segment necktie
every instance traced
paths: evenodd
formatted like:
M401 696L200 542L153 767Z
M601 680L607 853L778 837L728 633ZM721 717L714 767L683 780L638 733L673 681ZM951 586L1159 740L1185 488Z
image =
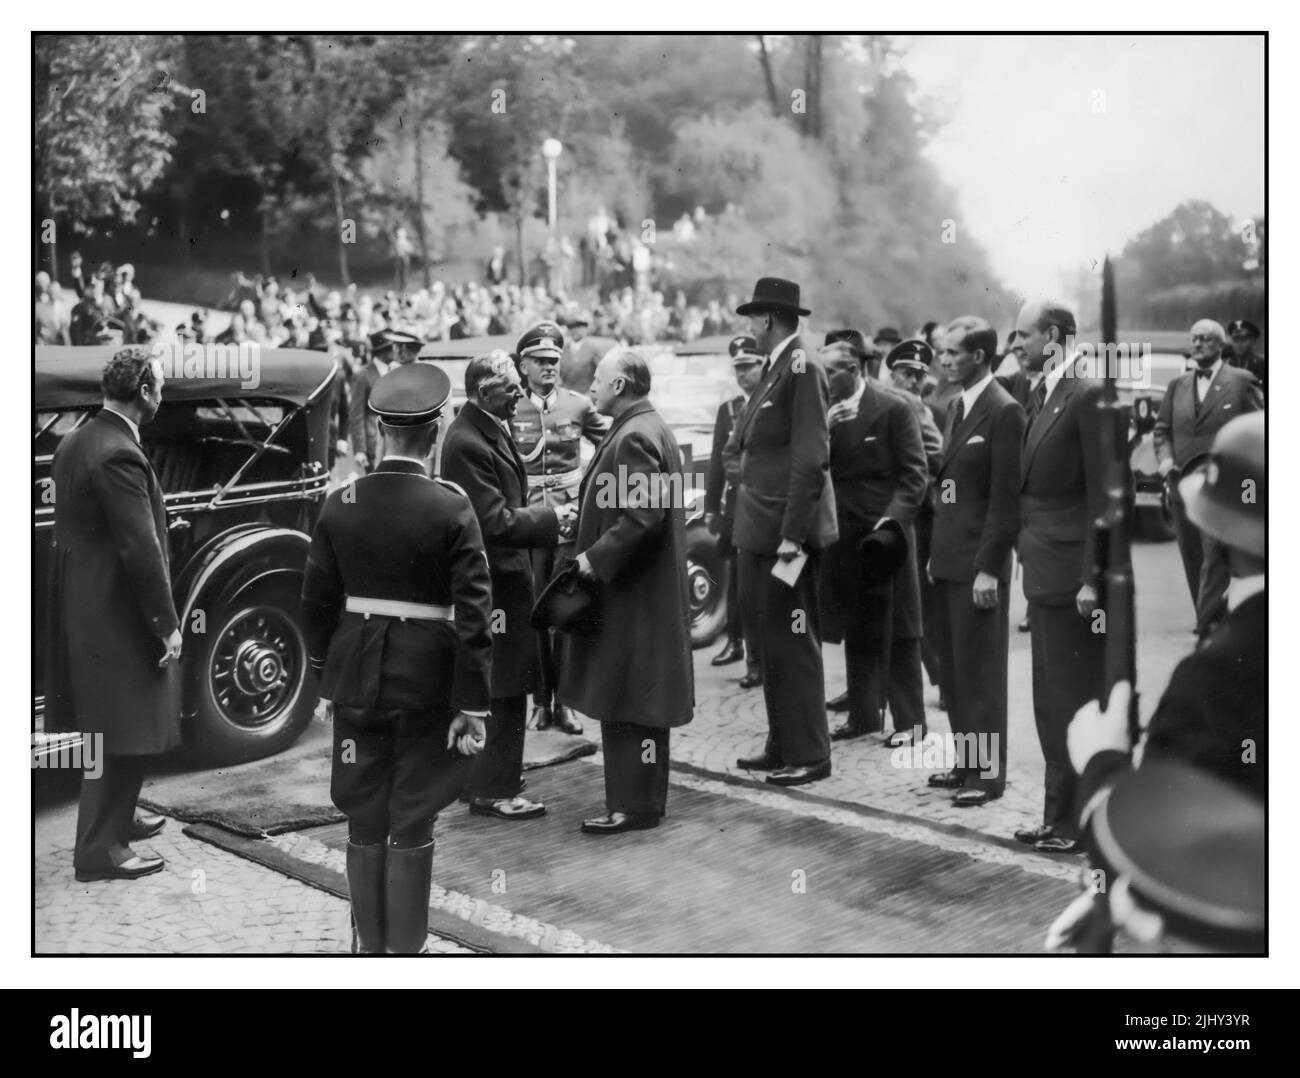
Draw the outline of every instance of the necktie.
M1029 416L1030 422L1042 411L1045 405L1047 390L1045 378L1039 381L1032 394L1032 409Z
M965 417L965 406L964 397L958 397L954 413L954 419L952 429L954 433L958 430Z

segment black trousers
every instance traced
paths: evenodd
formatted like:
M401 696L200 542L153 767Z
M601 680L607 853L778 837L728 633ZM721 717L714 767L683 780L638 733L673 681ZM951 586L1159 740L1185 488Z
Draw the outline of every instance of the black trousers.
M511 798L518 794L522 775L522 767L526 730L527 695L522 693L518 696L492 699L490 716L486 723L486 737L484 749L475 757L468 789L469 796L496 799Z
M936 581L934 585L936 635L940 650L941 688L947 701L950 726L954 735L960 735L955 771L963 776L965 787L1002 795L1006 784L1009 629L1009 587L999 583L997 606L985 611L973 604L972 582ZM996 775L984 773L971 753L977 745L988 754L989 764L996 746Z
M80 791L73 867L79 870L96 870L117 866L134 855L129 846L131 828L144 775L147 756L101 754L100 773L96 776L84 771Z
M922 668L922 641L915 638L904 639L892 638L889 645L888 682L888 704L894 731L912 731L919 727L922 737L927 731L927 727L923 697Z
M1069 759L1066 739L1069 724L1080 707L1102 695L1104 676L1104 633L1092 632L1093 619L1080 616L1074 606L1056 606L1030 602L1031 658L1035 721L1045 762L1044 823L1063 838L1078 838L1076 794L1078 781Z
M1183 501L1175 486L1171 504L1176 539L1196 617L1196 633L1202 637L1209 634L1226 613L1226 592L1230 579L1226 548L1216 540L1204 534L1187 516Z
M451 717L410 710L372 710L336 706L334 715L331 796L336 807L348 817L350 838L360 845L388 842L393 846L414 847L430 842L437 813L456 801L467 781L472 759L446 746Z
M606 805L607 811L664 816L666 809L669 768L669 730L628 723L603 722L601 726L605 776Z
M920 603L923 634L920 643L920 653L925 672L931 683L936 686L941 686L941 662L937 631L934 627L936 616L936 586L931 583L926 570L929 563L934 516L934 510L928 501L918 510L915 522L916 552L918 567Z
M890 641L892 621L892 587L886 585L872 588L866 593L864 606L847 617L843 628L848 700L849 706L846 722L852 729L864 732L880 731L883 726L883 713L888 697L889 681Z
M733 548L727 557L728 595L726 634L728 641L743 640L747 667L750 672L759 670L758 652L754 633L745 615L744 607L740 599L739 572L739 552Z
M818 552L812 550L793 588L770 576L777 557L742 551L738 553L740 593L758 648L768 722L766 754L786 766L815 765L830 760L830 744L825 705L818 591Z
M544 629L536 632L539 661L538 671L539 683L534 695L535 704L542 706L552 706L558 683L557 652L554 630ZM555 547L537 547L531 549L530 554L532 564L535 595L539 595L551 579L558 559L562 556L572 556L573 543L565 543Z

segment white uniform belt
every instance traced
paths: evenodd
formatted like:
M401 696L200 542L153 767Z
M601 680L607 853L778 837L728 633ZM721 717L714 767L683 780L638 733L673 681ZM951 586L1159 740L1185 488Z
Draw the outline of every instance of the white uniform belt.
M455 616L453 605L422 604L395 600L348 596L345 605L347 611L363 614L367 617L374 615L394 617L404 620L409 619L439 621L453 621Z
M529 475L528 480L529 489L550 489L558 487L568 487L581 483L582 473L581 469L574 469L568 472L543 475Z

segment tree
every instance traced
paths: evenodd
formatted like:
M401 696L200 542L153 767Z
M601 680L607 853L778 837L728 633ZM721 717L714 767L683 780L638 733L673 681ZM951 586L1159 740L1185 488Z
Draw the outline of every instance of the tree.
M155 182L169 163L174 142L164 123L176 102L175 76L180 42L175 37L144 35L37 35L35 42L34 202L39 236L43 221L54 221L54 236L63 227L80 232L93 220L132 223L139 209L139 196ZM57 279L57 249L50 243L49 271Z

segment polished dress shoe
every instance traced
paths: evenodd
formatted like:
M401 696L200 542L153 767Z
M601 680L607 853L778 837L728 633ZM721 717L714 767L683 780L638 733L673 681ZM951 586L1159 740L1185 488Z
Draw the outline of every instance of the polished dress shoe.
M529 730L541 731L549 728L552 723L553 713L550 705L535 705L525 726Z
M146 813L135 816L130 831L130 841L140 841L152 837L160 832L166 825L167 819L160 815Z
M163 858L153 856L134 855L119 864L95 869L74 869L77 882L89 882L99 880L121 879L132 880L162 871L165 865Z
M958 807L977 807L985 804L999 796L986 789L972 788L957 790L952 799Z
M1082 852L1082 844L1076 840L1054 835L1034 843L1032 848L1037 852L1057 854L1072 854Z
M786 787L807 784L827 778L831 773L831 762L827 760L817 764L792 766L782 768L766 776L765 781L770 784Z
M759 687L763 684L762 673L754 672L749 672L739 680L739 684L740 688L746 690Z
M826 701L826 708L831 711L845 711L849 710L849 695L847 690L839 695Z
M580 735L583 731L583 726L569 707L561 705L555 705L552 710L551 726L571 735Z
M659 825L659 816L647 813L625 813L616 811L606 813L601 816L586 819L582 822L581 829L584 833L601 835L614 834L635 830L653 829Z
M882 737L882 741L888 748L897 748L913 745L916 739L913 731L909 730L895 731L890 732ZM920 736L922 740L926 737L926 731L922 730Z
M1014 833L1014 837L1017 841L1029 845L1034 845L1041 841L1053 837L1055 831L1051 826L1039 825L1034 827L1017 829Z
M745 655L743 642L729 638L721 651L711 659L711 665L717 667L727 665L743 660Z
M832 741L845 741L854 739L865 735L868 731L852 726L847 723L843 723L832 729L829 736Z
M496 799L480 797L472 798L469 803L470 813L510 820L521 820L537 818L545 814L546 810L543 803L531 801L519 796L509 798Z
M930 775L927 779L927 785L934 788L953 789L958 789L964 786L964 776L954 771L948 771Z
M771 771L779 769L784 766L779 760L764 753L757 756L737 758L736 765L739 769L749 770L766 770Z
M1031 631L1030 617L1027 613L1025 617L1017 626L1018 632L1027 633Z

